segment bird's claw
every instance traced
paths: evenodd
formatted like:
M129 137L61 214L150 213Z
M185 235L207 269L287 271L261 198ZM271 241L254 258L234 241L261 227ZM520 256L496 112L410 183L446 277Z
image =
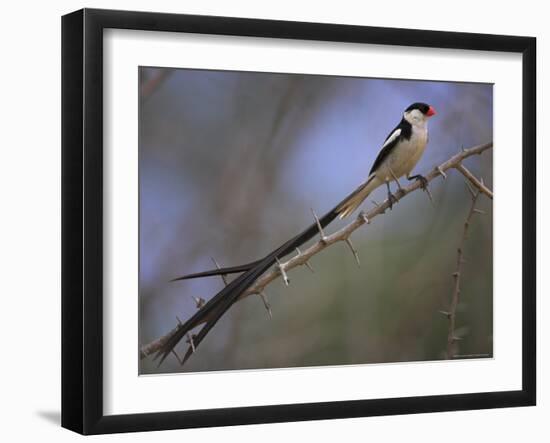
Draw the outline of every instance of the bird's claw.
M409 178L409 180L413 180L413 179L420 182L420 186L423 191L426 192L433 206L434 202L431 193L428 186L428 180L423 176L419 174Z
M390 192L388 194L389 209L392 210L393 206L393 204L398 202L398 200L396 196Z
M428 180L423 176L419 174L413 177L412 178L420 182L420 187L424 190L426 190L428 186Z

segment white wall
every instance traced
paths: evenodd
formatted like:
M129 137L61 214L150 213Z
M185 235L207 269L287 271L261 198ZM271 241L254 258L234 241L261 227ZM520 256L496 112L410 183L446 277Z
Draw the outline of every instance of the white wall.
M542 78L549 75L550 34L542 2L483 2L466 0L451 3L431 0L374 2L331 2L281 1L205 0L186 3L161 0L155 2L120 0L89 2L5 2L2 9L0 87L0 208L0 245L1 293L0 326L4 350L0 377L1 435L7 442L37 438L56 441L71 441L80 437L59 427L60 385L60 15L84 6L219 15L445 30L538 36L539 184L540 195L548 195L548 180L541 177L542 166L548 157L541 154L543 125L550 117L541 107L550 103L549 90L543 90ZM540 295L550 289L547 277L539 287L539 407L529 408L418 415L167 432L99 437L100 442L115 438L130 441L222 441L226 442L295 440L332 441L340 439L382 441L460 442L485 439L497 441L547 441L550 431L547 422L550 411L550 387L543 375L549 368L547 344L550 327L540 321L548 303ZM549 221L547 204L539 209L539 225ZM539 264L539 271L549 265L547 248L543 265ZM548 234L543 234L539 244L548 246Z

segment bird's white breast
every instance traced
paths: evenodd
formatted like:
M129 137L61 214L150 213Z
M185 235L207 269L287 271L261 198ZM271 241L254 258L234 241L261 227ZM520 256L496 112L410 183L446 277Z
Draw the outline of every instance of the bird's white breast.
M385 181L393 179L392 175L389 169L390 168L394 175L398 178L410 173L415 167L423 153L426 147L428 139L427 125L413 125L411 136L408 140L404 139L397 144L392 151L384 161L377 172L378 177Z

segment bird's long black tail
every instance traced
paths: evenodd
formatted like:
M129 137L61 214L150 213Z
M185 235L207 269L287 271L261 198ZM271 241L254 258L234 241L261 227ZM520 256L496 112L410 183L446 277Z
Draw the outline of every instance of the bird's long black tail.
M172 336L168 338L154 358L160 358L159 365L163 362L166 357L172 352L174 348L190 331L204 322L205 324L196 336L189 337L192 341L181 363L184 364L207 334L222 316L246 289L250 286L279 259L295 251L299 247L320 233L317 221L299 234L286 242L263 258L254 262L234 267L217 269L180 277L173 280L179 280L239 272L244 272L232 281L219 292L188 320L179 326ZM319 219L319 223L323 228L333 221L339 214L344 203L355 196L357 192L362 186L349 195L334 208Z
M324 218L336 211L341 218L348 217L362 202L371 191L368 187L371 183L374 176L370 176L368 180L358 187L341 202L335 208L320 219L321 224L324 228L323 222ZM229 267L213 269L196 273L188 274L170 280L171 282L198 278L231 274L245 272L260 264L262 260L257 260L252 262L240 265ZM291 240L292 241L299 241L305 233L312 229L315 231L316 224L310 226L308 229ZM302 244L309 240L309 238L292 248L288 253L293 251ZM335 217L325 223L330 223ZM282 256L277 257L282 259Z
M213 276L224 275L243 272L247 271L257 265L262 261L258 260L256 261L241 265L223 268L219 268L201 272L189 274L172 279L171 282L189 279L199 278Z

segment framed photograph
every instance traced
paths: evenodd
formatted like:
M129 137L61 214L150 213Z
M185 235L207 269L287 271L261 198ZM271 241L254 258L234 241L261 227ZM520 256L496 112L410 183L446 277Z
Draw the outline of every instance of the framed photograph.
M83 434L92 434L535 405L536 398L535 79L536 42L534 38L250 19L84 9L62 17L62 159L63 163L62 426Z

